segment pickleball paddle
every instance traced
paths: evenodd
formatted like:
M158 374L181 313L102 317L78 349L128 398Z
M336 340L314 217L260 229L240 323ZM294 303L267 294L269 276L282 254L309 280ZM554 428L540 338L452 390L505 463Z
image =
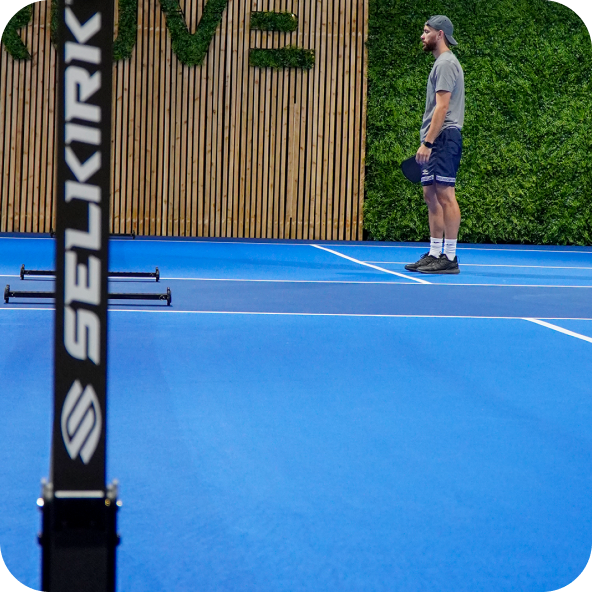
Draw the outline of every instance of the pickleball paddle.
M413 183L418 183L421 181L422 171L421 167L416 161L414 155L402 162L400 166L403 173L406 178Z

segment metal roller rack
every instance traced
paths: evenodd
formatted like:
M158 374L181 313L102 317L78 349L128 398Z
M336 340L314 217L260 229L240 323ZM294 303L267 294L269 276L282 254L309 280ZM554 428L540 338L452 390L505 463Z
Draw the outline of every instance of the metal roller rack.
M167 301L167 306L171 306L172 298L171 291L168 286L166 293L109 293L107 297L111 300L152 300ZM55 292L47 291L15 291L10 289L10 285L6 285L4 292L4 299L5 303L9 303L10 298L55 298Z
M159 268L157 266L154 272L110 271L107 277L136 278L155 278L156 282L159 282L160 276ZM55 270L28 270L25 268L25 264L22 264L20 271L20 279L23 280L25 276L55 276Z

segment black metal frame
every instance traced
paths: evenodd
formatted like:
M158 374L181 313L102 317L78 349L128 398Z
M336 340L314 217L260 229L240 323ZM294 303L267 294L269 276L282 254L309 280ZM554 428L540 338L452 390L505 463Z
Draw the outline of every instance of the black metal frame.
M117 513L122 504L118 499L118 480L108 485L105 492L98 491L94 494L85 496L79 491L66 492L53 490L53 486L44 479L42 483L42 493L37 503L42 514L42 530L38 535L38 541L42 548L42 562L45 567L42 573L42 590L69 590L72 585L72 567L81 561L81 550L92 549L96 552L103 554L103 563L106 567L105 571L98 571L93 574L97 581L93 582L94 589L103 590L115 590L116 584L115 579L116 549L120 542L120 537L117 531Z
M153 300L166 301L169 307L172 301L172 296L170 288L168 286L166 293L108 293L108 300ZM9 303L10 298L55 298L55 292L51 291L15 291L10 289L10 285L6 285L4 292L4 299L5 303Z
M155 272L109 271L108 273L108 277L137 278L155 278L156 282L159 282L160 276L159 268L155 267ZM25 268L25 264L22 264L20 271L20 279L23 280L25 276L55 276L56 272L53 270L28 270Z

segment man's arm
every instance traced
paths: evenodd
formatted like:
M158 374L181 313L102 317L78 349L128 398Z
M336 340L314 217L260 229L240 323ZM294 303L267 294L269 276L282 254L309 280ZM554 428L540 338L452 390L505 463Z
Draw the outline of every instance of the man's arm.
M439 134L449 108L451 93L450 91L438 91L436 94L436 105L425 142L433 143ZM426 163L429 159L431 154L431 150L422 144L416 154L416 161L420 164Z
M427 142L433 143L439 134L449 108L449 105L451 96L451 92L447 91L438 91L436 94L436 105L435 109L426 138Z

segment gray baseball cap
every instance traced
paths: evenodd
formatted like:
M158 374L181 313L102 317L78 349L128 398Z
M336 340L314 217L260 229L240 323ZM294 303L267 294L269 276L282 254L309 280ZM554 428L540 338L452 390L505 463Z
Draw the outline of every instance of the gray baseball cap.
M448 41L452 45L458 45L457 41L453 37L453 25L449 18L443 15L434 15L425 23L434 29L443 31Z

